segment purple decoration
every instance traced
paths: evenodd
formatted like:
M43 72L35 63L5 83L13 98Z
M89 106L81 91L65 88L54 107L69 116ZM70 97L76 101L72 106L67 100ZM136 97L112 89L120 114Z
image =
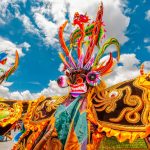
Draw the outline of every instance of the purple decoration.
M68 57L69 59L69 63L75 70L77 67L72 57L71 52L71 50Z
M95 59L94 55L87 63L83 68L83 69L88 70L90 69L94 62L94 57Z
M78 68L83 68L84 55L82 54L78 61Z

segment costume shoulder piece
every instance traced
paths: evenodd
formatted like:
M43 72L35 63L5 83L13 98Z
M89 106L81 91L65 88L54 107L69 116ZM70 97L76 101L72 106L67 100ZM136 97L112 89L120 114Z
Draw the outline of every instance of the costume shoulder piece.
M140 76L135 79L127 81L125 81L100 92L98 92L93 100L93 104L96 116L99 121L99 122L103 128L102 130L106 132L108 136L116 136L121 142L129 138L130 142L134 141L137 137L141 137L143 138L147 136L147 130L148 132L150 122L149 118L149 114L150 102L149 104L150 96L150 81L149 74L145 74L141 76ZM120 135L122 131L127 134L122 135L122 139ZM130 136L133 135L135 136Z
M27 112L25 115L23 120L26 131L25 132L21 137L18 142L19 143L12 148L15 149L23 149L27 148L28 149L32 149L43 135L45 131L46 131L49 124L52 121L54 113L57 108L60 104L64 102L64 100L69 96L58 96L48 97L42 96L36 100L31 102ZM35 143L32 142L34 141Z
M54 113L56 109L68 96L58 96L48 97L42 96L39 98L31 104L31 105L28 109L28 111L24 118L25 127L29 128L31 129L34 125L39 124L41 123L39 122L45 122L50 120L51 116L53 116Z

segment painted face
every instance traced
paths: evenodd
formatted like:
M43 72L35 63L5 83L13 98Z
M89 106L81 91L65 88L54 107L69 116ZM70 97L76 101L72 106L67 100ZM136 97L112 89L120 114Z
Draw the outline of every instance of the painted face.
M70 82L71 80L70 85L70 92L73 97L77 97L81 94L83 94L87 92L87 86L85 80L85 75L83 74L72 74L73 76L72 77L74 78L70 78Z
M88 72L78 71L80 72L76 72L68 73L67 76L60 76L57 81L58 85L63 88L69 86L70 88L70 93L73 97L77 97L82 94L86 93L89 87L92 86L98 86L96 85L100 84L100 75L99 73L95 71Z

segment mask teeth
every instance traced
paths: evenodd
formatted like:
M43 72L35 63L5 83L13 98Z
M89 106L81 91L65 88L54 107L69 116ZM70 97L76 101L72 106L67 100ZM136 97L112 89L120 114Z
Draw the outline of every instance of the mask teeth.
M78 68L83 68L83 65L84 55L82 54L78 61Z
M87 63L83 68L86 70L89 70L91 68L94 61L94 57L95 59L94 55Z

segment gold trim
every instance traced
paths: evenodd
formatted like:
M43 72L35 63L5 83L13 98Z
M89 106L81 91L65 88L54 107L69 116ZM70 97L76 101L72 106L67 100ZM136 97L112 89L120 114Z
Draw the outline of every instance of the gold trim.
M25 124L26 129L29 129L33 131L38 129L38 126L40 129L40 126L45 124L46 122L50 120L53 115L53 114L47 118L35 121L32 120L32 119L34 115L37 110L37 108L40 102L41 102L47 98L44 96L40 96L42 97L39 97L36 101L31 104L28 110L28 111L25 115L23 120L24 122L24 126ZM57 106L58 108L58 105L62 103L68 96L54 96L49 98L53 99L51 100L56 100L53 104L53 106L52 107L56 109ZM39 111L40 113L40 109L39 107ZM51 110L50 108L49 110Z
M119 124L108 122L102 121L98 121L98 122L102 127L106 127L118 130L123 131L139 132L146 132L146 130L147 126L143 125L135 125L137 126L129 125L125 125Z
M101 127L101 124L98 130L100 132L98 133L105 132L107 137L110 137L115 136L119 142L123 142L127 140L129 140L129 144L130 143L134 142L137 138L143 138L147 137L147 134L144 132L139 132L125 131L126 130L122 131L121 131L117 129L114 130L114 129L106 127Z
M148 118L150 110L150 103L148 99L148 89L141 85L143 84L140 84L140 79L143 77L138 77L137 80L136 79L134 83L133 83L135 87L137 87L143 91L142 98L142 99L144 103L144 107L141 115L141 119L142 123L146 125L150 123L149 119L148 121L149 116Z
M129 106L124 108L123 109L117 118L110 118L109 120L113 122L120 122L125 116L126 121L130 123L133 123L134 124L139 122L140 120L140 116L139 111L142 110L143 106L143 102L139 96L135 95L131 95L131 88L129 86L125 86L125 87L120 89L122 94L123 91L126 91L126 94L123 99L124 104L126 104ZM135 106L134 108L132 107L128 107L131 106Z

